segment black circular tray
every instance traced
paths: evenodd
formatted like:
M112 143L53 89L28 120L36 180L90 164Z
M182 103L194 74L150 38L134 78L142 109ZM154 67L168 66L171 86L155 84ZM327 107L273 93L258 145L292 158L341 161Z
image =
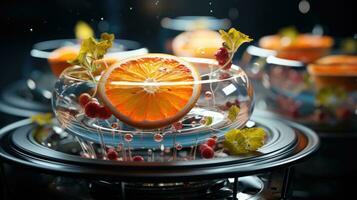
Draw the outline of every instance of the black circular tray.
M33 139L33 130L35 126L30 120L23 120L3 128L0 132L0 156L4 161L50 173L63 175L64 174L76 176L110 180L137 181L169 181L173 178L178 181L181 180L202 180L216 178L238 177L255 174L268 171L277 168L289 166L308 157L319 148L319 140L316 134L309 129L297 124L290 122L282 122L265 118L257 117L251 118L257 126L265 128L269 134L281 138L278 142L269 143L264 147L268 153L258 153L249 155L242 157L230 156L225 158L205 159L189 161L153 162L124 162L90 159L83 158L79 156L72 155L53 150L38 143ZM270 152L269 149L275 149Z

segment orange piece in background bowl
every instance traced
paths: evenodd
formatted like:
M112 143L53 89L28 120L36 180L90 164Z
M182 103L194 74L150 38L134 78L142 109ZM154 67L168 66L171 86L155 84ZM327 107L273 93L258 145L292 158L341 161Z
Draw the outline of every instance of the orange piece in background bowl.
M211 58L215 58L214 54L215 54L218 49L222 46L223 41L219 33L215 31L209 30L196 30L192 31L184 32L175 37L172 44L173 53L177 56L192 57Z
M307 63L311 62L327 54L334 43L334 39L329 36L322 36L307 34L299 34L295 38L283 37L279 35L272 35L261 38L259 42L259 46L263 48L277 51L277 57L281 58L301 61Z
M52 71L57 77L61 74L63 70L72 65L68 63L68 60L72 60L76 58L79 52L79 49L71 46L66 46L57 49L50 53L49 58L48 56L48 61L50 65Z
M353 55L330 55L332 56L327 56L317 60L313 63L308 65L308 71L314 79L317 90L325 87L337 86L342 88L348 91L352 91L357 90L357 56Z

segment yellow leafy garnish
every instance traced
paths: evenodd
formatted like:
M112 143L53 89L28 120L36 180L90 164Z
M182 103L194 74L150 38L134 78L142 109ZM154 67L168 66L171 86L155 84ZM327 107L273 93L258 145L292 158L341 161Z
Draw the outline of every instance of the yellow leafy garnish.
M291 42L295 40L297 37L299 33L298 33L297 29L293 26L289 26L289 27L282 28L279 32L279 34L282 38L286 38L290 39Z
M102 33L101 35L101 39L102 40L98 41L92 37L86 39L82 42L79 54L76 59L68 62L74 65L80 65L87 68L90 72L92 72L96 70L99 64L94 62L96 60L103 58L109 48L111 48L114 40L114 34Z
M333 107L339 105L345 101L347 97L347 92L342 88L335 86L337 87L329 87L323 88L318 90L316 95L315 98L317 104L320 105L328 107Z
M346 53L355 53L357 50L357 40L353 38L348 38L341 41L341 50Z
M48 125L46 124L51 124L52 122L53 117L51 113L46 113L44 114L38 114L31 116L31 120L32 122L37 124L41 126Z
M266 133L265 135L265 130L262 128L247 128L243 129L233 129L225 133L225 137L224 146L231 154L235 155L247 153L254 151L255 151L264 145L265 139Z
M208 126L212 124L213 120L214 119L210 116L209 116L205 117L206 122L205 120L205 125Z
M223 30L219 30L219 32L221 35L221 37L223 40L224 41L223 46L229 50L231 52L236 52L238 49L243 43L252 41L252 39L247 35L238 31L234 28L231 28L228 32L228 33Z
M229 109L228 114L228 118L232 121L236 120L237 117L240 111L240 108L236 105L232 105Z
M75 34L76 38L82 40L87 39L91 37L93 37L94 34L92 29L86 22L82 21L78 21L75 27Z

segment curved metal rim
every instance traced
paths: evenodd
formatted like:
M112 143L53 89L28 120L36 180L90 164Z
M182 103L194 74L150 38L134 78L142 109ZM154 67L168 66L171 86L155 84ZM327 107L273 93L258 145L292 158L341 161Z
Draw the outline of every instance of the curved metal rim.
M97 167L100 165L114 167L122 167L153 168L158 167L172 169L170 168L190 167L192 168L210 166L214 166L218 164L224 165L226 164L255 162L259 160L266 160L283 154L293 148L296 143L296 139L293 131L289 134L289 129L285 127L278 130L271 129L269 132L273 132L274 140L265 147L263 147L260 151L264 154L255 156L255 155L245 158L229 157L225 159L211 160L213 159L203 160L199 160L180 162L169 162L165 163L159 162L146 162L142 163L124 162L116 162L100 160L93 160L67 154L50 149L39 144L29 135L33 126L27 126L18 129L12 136L11 140L17 149L23 153L47 160L63 163L73 163L79 165L86 165L90 166L94 165ZM25 132L27 137L23 138Z
M61 43L67 42L76 43L77 41L78 40L71 38L67 38L69 39L63 39L49 40L36 43L33 46L31 56L35 57L36 58L44 58L40 56L41 57L36 56L36 53L33 53L33 51L37 51L37 52L46 54L47 53L46 49L58 48L58 44ZM119 44L123 44L123 46L129 49L139 49L141 46L139 42L131 40L121 39L116 39L115 41Z
M142 166L138 163L133 163L130 165L113 168L112 162L106 162L110 164L106 167L97 166L95 167L73 165L70 163L60 163L32 156L26 155L22 152L10 147L12 149L4 149L4 145L0 147L0 156L6 161L16 164L55 174L69 174L74 176L98 178L113 179L118 179L130 181L146 180L150 179L156 181L164 181L169 178L184 179L190 179L190 180L206 178L222 178L236 176L242 176L260 173L276 168L292 165L308 157L318 149L320 142L316 134L311 130L301 125L291 122L285 122L290 126L300 131L299 140L307 140L306 146L301 149L292 149L299 152L291 152L288 154L278 155L273 159L269 159L261 161L256 161L241 163L226 163L223 165L220 163L214 163L210 165L199 165L195 167L185 166L176 167L172 166L165 167L155 166L150 167ZM25 125L29 123L29 120L24 120L3 128L0 132L0 138L9 140L9 138L4 138L5 133ZM16 157L8 153L10 152L18 156Z
M10 115L21 117L29 117L35 114L47 112L51 112L51 107L47 107L42 104L38 102L25 100L18 96L11 94L11 91L13 91L17 88L25 87L25 85L26 85L24 80L19 80L9 85L6 90L3 91L0 95L0 111L1 111ZM26 107L23 105L27 105Z

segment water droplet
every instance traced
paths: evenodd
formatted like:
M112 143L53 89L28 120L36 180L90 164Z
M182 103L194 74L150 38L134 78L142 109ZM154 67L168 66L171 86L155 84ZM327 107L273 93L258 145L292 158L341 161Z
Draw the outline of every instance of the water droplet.
M212 5L212 2L209 2L209 5Z
M29 32L33 32L33 28L28 29L31 31Z
M133 138L133 135L129 133L124 135L124 140L128 142L131 142Z
M153 151L150 149L148 149L148 154L149 156L152 155Z
M211 91L206 91L205 94L205 99L207 100L211 100L212 99L212 95L213 96Z
M211 8L210 13L213 13L213 10Z
M113 122L111 125L112 128L115 129L119 128L119 123L117 122Z
M156 7L159 3L159 0L157 0L155 3Z
M179 152L182 148L182 145L180 143L176 143L175 146L175 147Z
M99 19L102 21L105 19L102 17Z
M133 10L133 7L129 7L129 10Z
M161 134L157 133L155 134L154 135L154 141L159 142L161 142L163 140L163 136Z

